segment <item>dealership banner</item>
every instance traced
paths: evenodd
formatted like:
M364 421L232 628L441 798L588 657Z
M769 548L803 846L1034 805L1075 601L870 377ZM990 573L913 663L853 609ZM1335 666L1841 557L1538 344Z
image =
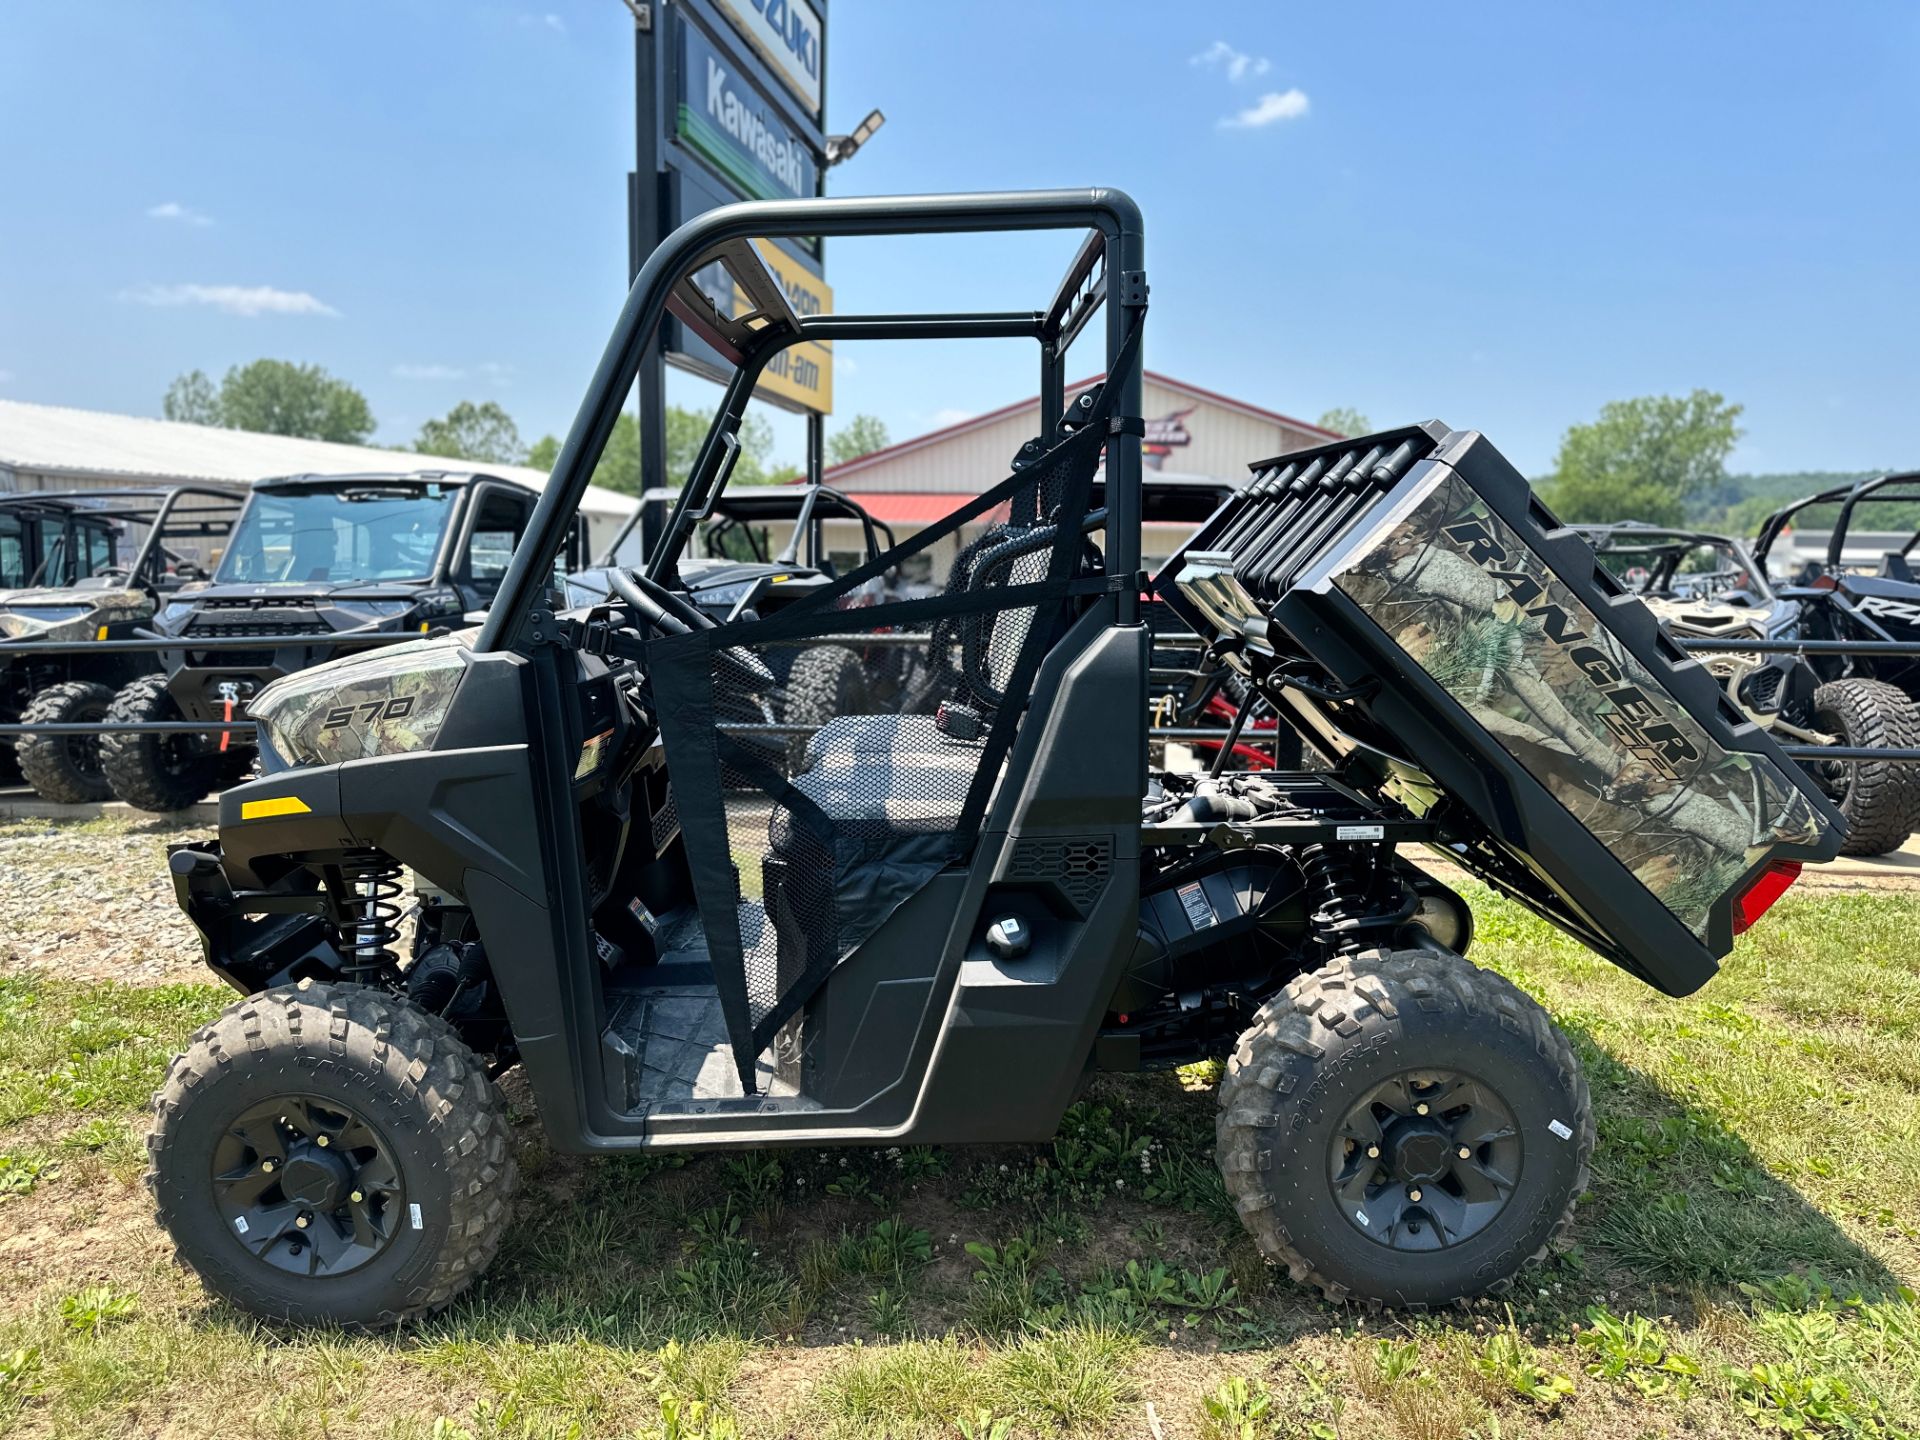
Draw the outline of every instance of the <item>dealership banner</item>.
M805 0L714 0L718 8L775 73L804 104L810 117L819 120L822 107L823 24L819 13Z
M817 193L817 162L808 143L781 120L774 108L728 58L695 25L683 22L679 27L681 39L678 100L674 136L679 143L715 169L742 198L777 199L812 197Z

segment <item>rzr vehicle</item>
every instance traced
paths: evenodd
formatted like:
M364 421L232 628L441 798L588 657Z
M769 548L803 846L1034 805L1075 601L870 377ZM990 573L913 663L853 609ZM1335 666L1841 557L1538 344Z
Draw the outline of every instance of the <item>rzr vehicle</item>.
M1168 567L1161 588L1218 656L1310 730L1327 772L1166 776L1147 767L1149 635L1141 621L1140 348L1147 293L1140 213L1117 191L748 203L705 213L646 261L501 593L478 632L335 662L271 686L253 708L276 771L223 794L218 839L173 848L172 877L211 967L244 996L197 1036L164 1080L149 1148L159 1217L210 1289L257 1313L372 1327L444 1306L489 1264L508 1222L516 1170L495 1074L518 1064L553 1145L576 1152L1045 1140L1089 1076L1225 1056L1217 1157L1238 1210L1266 1253L1334 1296L1427 1305L1499 1288L1568 1226L1595 1134L1574 1052L1534 1001L1461 957L1473 930L1466 902L1395 849L1426 842L1669 994L1693 991L1804 862L1833 854L1840 822L1823 797L1615 587L1482 437L1432 424L1270 462ZM679 569L694 515L721 492L745 403L768 360L796 341L938 337L1037 340L1047 427L1013 470L946 518L769 617L718 620L690 600ZM669 309L736 366L675 518L642 570L610 569L611 602L562 613L547 585L554 558L646 346ZM754 238L1072 229L1086 236L1051 303L1002 313L795 316ZM777 685L776 657L832 643L866 654L877 626L942 679L936 714L874 708L836 714L772 758L725 701ZM1006 517L962 549L939 595L857 606L861 586L1004 505ZM1062 356L1083 332L1103 338L1105 384L1067 402ZM715 263L731 271L745 309L719 310L689 277ZM1088 504L1104 451L1105 504Z
M345 636L432 631L455 626L490 603L534 509L537 492L519 483L487 475L423 471L418 473L296 477L261 481L254 486L214 575L177 593L152 621L152 633L184 644L156 656L164 673L144 673L126 683L112 700L109 720L132 723L228 721L246 716L252 699L270 682L346 652L331 645L279 644L260 649L194 648L192 640L238 637ZM100 747L106 777L116 797L142 810L171 811L192 803L251 768L254 746L244 731L203 734L129 731L104 737Z
M1920 535L1920 471L1891 474L1809 495L1778 510L1762 525L1752 555L1763 570L1771 564L1795 572L1780 596L1798 607L1797 634L1806 640L1855 642L1920 641L1920 585L1910 559ZM1810 654L1807 660L1819 682L1812 728L1847 746L1920 749L1920 656ZM1819 767L1828 792L1840 800L1851 826L1846 853L1879 854L1900 847L1920 812L1920 765L1887 761ZM1848 538L1871 519L1909 538L1865 564L1845 559ZM1823 518L1830 508L1834 516L1822 553L1796 566L1779 552L1792 550L1791 528L1795 520Z
M1798 637L1801 622L1801 605L1778 591L1744 543L1732 537L1630 522L1578 527L1605 566L1684 642L1689 639L1782 641ZM1897 720L1910 704L1891 692L1879 694L1865 681L1843 678L1824 683L1805 654L1753 651L1698 652L1695 657L1754 721L1779 735L1814 745L1887 745L1881 729L1890 706ZM1843 854L1880 855L1900 848L1920 820L1920 782L1912 768L1878 760L1857 764L1812 761L1807 767L1848 822Z
M103 723L118 689L147 668L150 658L136 653L8 653L14 643L126 640L151 620L159 606L186 583L202 578L240 507L243 492L222 487L196 486L0 495L0 721L38 725ZM21 776L45 799L67 804L107 799L98 734L33 734L5 742L0 758L17 761Z

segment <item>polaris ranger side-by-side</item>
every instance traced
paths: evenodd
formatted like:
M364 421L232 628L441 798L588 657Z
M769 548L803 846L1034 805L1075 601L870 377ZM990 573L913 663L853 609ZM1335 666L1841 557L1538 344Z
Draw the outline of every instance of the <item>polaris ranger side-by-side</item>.
M490 603L531 515L539 493L518 482L484 474L425 471L407 474L301 476L260 481L253 487L213 576L176 593L152 620L151 633L183 642L181 648L162 651L114 697L107 718L117 722L228 721L246 717L252 699L271 681L346 652L331 645L279 644L260 649L194 648L195 639L234 637L340 637L453 628ZM192 803L250 769L255 748L247 732L199 734L129 731L105 736L99 745L106 777L116 797L143 810L170 811Z
M126 488L63 492L26 492L0 496L0 719L36 725L103 722L117 690L148 667L149 657L126 652L9 653L11 643L130 639L180 587L205 576L240 507L244 491L219 486L190 485L167 488ZM109 794L97 735L40 734L7 743L5 753L42 798L63 803L105 800Z
M1217 1159L1239 1212L1267 1255L1331 1295L1424 1306L1500 1288L1565 1231L1586 1178L1595 1125L1576 1055L1535 1001L1468 961L1469 906L1397 849L1428 844L1665 993L1690 993L1807 862L1833 855L1842 824L1824 797L1551 518L1483 437L1433 423L1266 461L1155 579L1140 572L1141 342L1148 298L1141 215L1117 190L752 203L704 213L646 260L496 602L478 631L335 662L278 682L252 704L272 772L223 794L218 839L173 848L172 877L211 967L244 996L195 1036L156 1096L150 1176L160 1219L208 1288L257 1313L365 1326L399 1323L442 1307L488 1266L510 1218L516 1169L495 1074L518 1065L555 1147L587 1152L1047 1139L1088 1075L1223 1057ZM744 406L769 359L803 339L1028 338L1041 350L1043 434L948 517L769 616L720 620L690 600L679 566L694 520L724 489ZM641 569L609 568L610 601L568 612L550 586L554 560L646 346L668 309L737 366L668 529ZM795 315L751 243L757 238L1036 230L1084 236L1057 292L1037 308L969 314ZM1163 775L1147 766L1148 586L1312 740L1325 771ZM879 631L941 678L933 714L876 705L824 717L797 748L767 749L728 701L776 686L778 657L831 644L868 654ZM940 594L856 606L863 584L1003 506L1006 517L962 549ZM1100 343L1104 385L1066 404L1063 358L1076 337ZM744 314L719 311L690 277L718 263L748 298Z

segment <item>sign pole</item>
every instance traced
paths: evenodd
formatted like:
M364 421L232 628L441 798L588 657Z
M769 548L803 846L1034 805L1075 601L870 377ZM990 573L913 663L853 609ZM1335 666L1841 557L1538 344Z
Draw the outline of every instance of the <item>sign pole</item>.
M654 6L648 5L635 9L636 169L630 189L631 201L629 286L654 248L664 239L660 170L660 91ZM639 474L634 479L635 493L666 484L665 399L664 363L661 338L657 333L648 343L638 367L636 390Z

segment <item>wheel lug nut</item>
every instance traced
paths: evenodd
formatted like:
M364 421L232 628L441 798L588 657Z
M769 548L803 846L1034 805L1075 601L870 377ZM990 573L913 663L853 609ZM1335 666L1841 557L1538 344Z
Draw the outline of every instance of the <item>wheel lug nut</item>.
M1370 1145L1367 1149L1366 1154L1368 1158L1373 1159L1379 1158L1381 1151L1379 1145Z
M1458 1158L1465 1160L1470 1158L1472 1153L1469 1147L1463 1145L1458 1148L1457 1153Z
M1420 1102L1415 1106L1416 1114L1421 1116L1425 1116L1429 1114L1430 1108L1427 1102Z
M1422 1191L1416 1187L1408 1190L1408 1197L1410 1201L1418 1203L1422 1198Z
M349 1198L351 1203L362 1203L364 1199L364 1194L360 1189L355 1189L350 1194Z
M318 1147L325 1148L330 1144L329 1137L323 1134L317 1137L315 1142Z
M277 1162L270 1158L263 1160L261 1164L262 1172L272 1174L277 1168Z
M310 1216L305 1213L301 1213L295 1220L296 1227L304 1229L308 1227L310 1223Z

